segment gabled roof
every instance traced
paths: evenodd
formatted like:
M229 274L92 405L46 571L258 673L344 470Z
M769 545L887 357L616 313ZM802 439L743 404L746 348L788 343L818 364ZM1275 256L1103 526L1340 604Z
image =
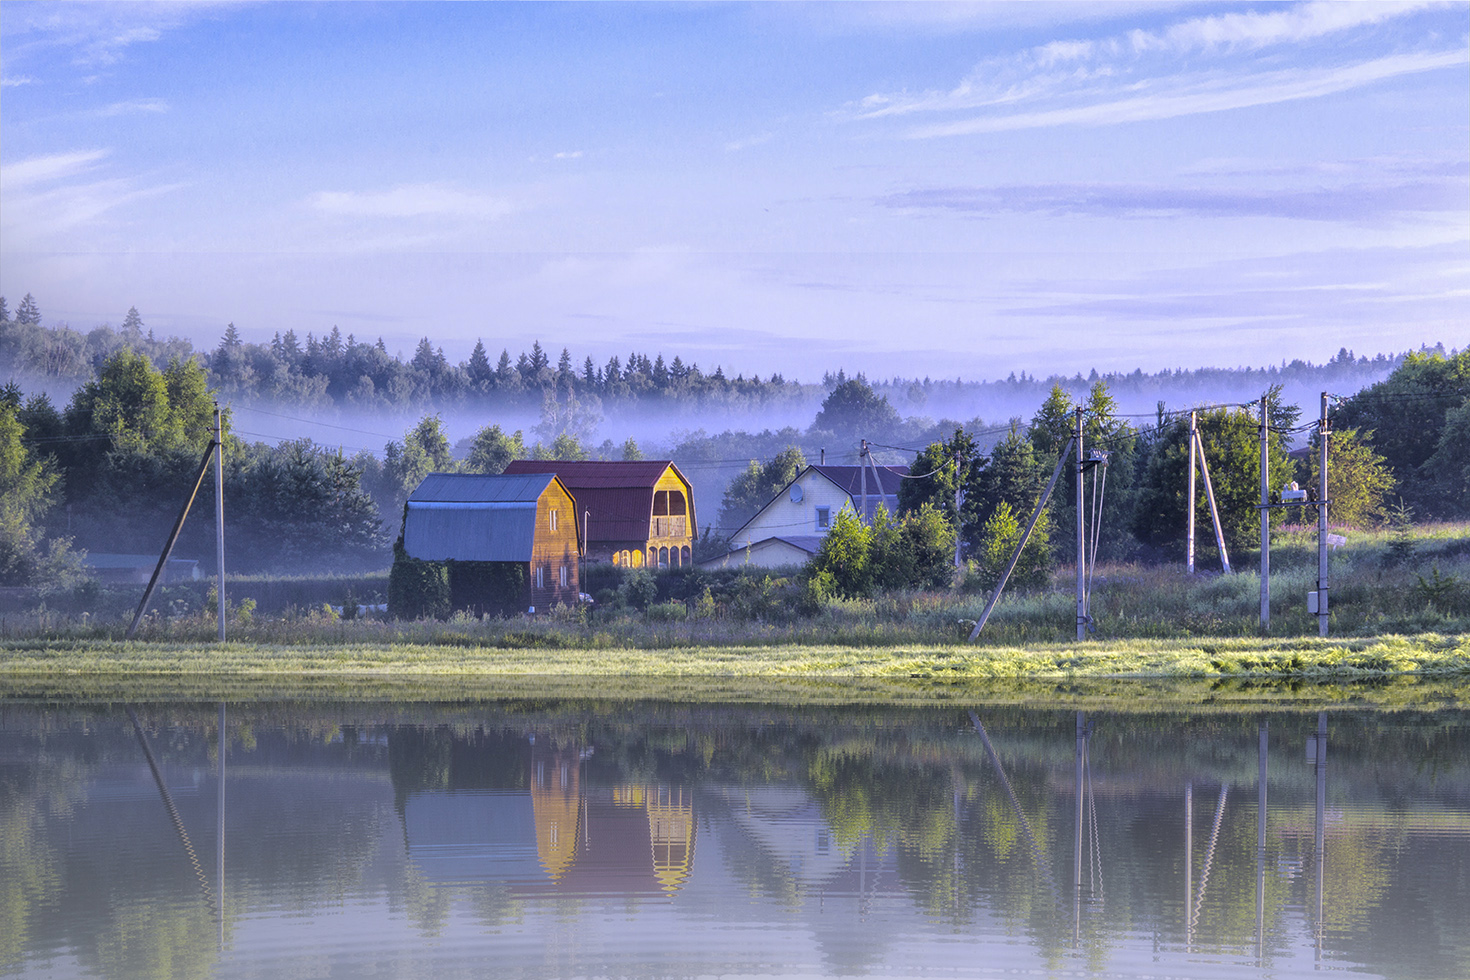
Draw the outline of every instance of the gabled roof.
M574 491L580 488L622 488L643 487L651 490L662 475L672 464L671 460L648 461L579 461L549 460L515 460L507 466L504 474L555 473L565 486Z
M495 476L438 473L428 475L409 497L404 528L404 548L411 557L424 560L499 561L523 562L532 560L538 500L555 478L554 474Z
M867 469L867 492L872 497L881 492L883 495L896 496L903 476L909 474L908 466L878 466L876 481L872 467L858 466L816 465L808 469L818 472L854 498L860 497L863 485L863 471Z
M898 488L909 471L908 466L878 466L876 478L871 467L811 465L803 469L764 504L731 535L731 540L737 539L744 530L758 519L776 501L789 492L791 486L812 474L828 480L852 498L854 514L860 509L864 478L861 472L867 468L867 511L864 519L869 523L873 520L880 505L886 507L891 514L896 514Z
M645 541L649 538L655 486L666 471L671 469L687 489L686 502L691 528L695 527L692 487L670 460L640 461L599 461L579 462L555 460L515 460L506 467L505 474L555 474L575 497L578 505L577 520L586 524L588 544Z

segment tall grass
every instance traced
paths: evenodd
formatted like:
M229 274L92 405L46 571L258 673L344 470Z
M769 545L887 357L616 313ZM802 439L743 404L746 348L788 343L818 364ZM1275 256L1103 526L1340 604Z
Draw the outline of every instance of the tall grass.
M228 632L233 640L270 645L419 644L516 649L577 649L800 646L864 648L960 643L966 639L988 598L959 591L890 593L874 599L836 601L814 606L804 597L799 579L753 575L712 577L686 571L660 580L658 593L640 609L605 588L612 601L538 616L479 620L460 615L445 621L394 621L377 615L344 620L325 605L340 605L350 592L366 603L372 588L356 579L312 583L310 600L234 610ZM1416 529L1409 549L1392 547L1394 531L1348 532L1348 544L1330 554L1331 633L1335 636L1470 633L1470 524L1438 524ZM1254 555L1237 555L1234 574L1185 574L1177 565L1112 564L1097 569L1091 599L1092 637L1111 641L1259 636L1260 582ZM1076 638L1075 599L1071 569L1060 569L1046 588L1004 594L979 641L986 646L1064 643ZM1316 617L1306 612L1306 593L1317 586L1315 530L1286 530L1272 540L1271 637L1316 636ZM0 638L83 641L120 638L136 600L87 608L53 603L0 615ZM139 636L148 640L207 643L215 638L214 608L192 590L181 596L165 590ZM229 592L237 601L252 590L236 581Z

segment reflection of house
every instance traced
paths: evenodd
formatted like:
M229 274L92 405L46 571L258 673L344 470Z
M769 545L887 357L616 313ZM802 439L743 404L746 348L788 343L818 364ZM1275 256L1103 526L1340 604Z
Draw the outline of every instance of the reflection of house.
M517 460L508 465L505 474L555 474L577 499L578 521L585 521L587 559L635 567L688 565L697 533L691 485L670 461L604 462Z
M156 555L138 555L89 553L82 559L81 566L100 582L114 584L147 584L159 560ZM167 584L200 579L198 560L170 557L161 577L161 583Z
M766 567L803 564L814 554L838 513L845 509L870 521L881 504L892 514L898 513L898 487L908 470L903 466L873 467L817 465L806 468L731 536L730 551L701 565L708 568L748 564Z
M409 793L403 809L409 855L429 880L444 882L496 881L512 885L519 892L671 894L682 886L692 867L695 840L692 801L680 788L627 786L589 791L582 777L582 752L570 747L552 747L547 739L530 745L528 789L451 789Z
M404 549L411 558L432 561L452 561L450 583L455 607L497 611L501 608L550 607L558 603L575 604L579 593L580 532L576 520L577 502L554 474L499 476L436 473L426 476L409 497L404 527ZM508 587L503 575L497 578L493 565L519 569L523 586L517 595L501 595ZM479 569L457 563L477 563Z

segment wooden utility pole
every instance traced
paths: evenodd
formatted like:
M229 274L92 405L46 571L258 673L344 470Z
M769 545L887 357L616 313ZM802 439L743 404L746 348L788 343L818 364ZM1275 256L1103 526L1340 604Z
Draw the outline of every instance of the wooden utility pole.
M868 525L867 486L867 470L866 466L868 453L867 441L863 438L860 445L860 457L859 461L861 488L861 510L859 518L861 524Z
M189 511L207 473L216 447L211 445L203 455L193 486L177 518L130 624L125 633L125 639L133 638L159 582L160 578L164 576L168 561Z
M1260 620L1263 633L1270 630L1270 533L1268 396L1264 394L1260 401L1260 422L1259 426L1260 460Z
M1327 637L1329 628L1328 613L1329 609L1328 598L1329 593L1328 576L1328 462L1329 448L1328 393L1322 391L1319 425L1320 444L1319 449L1318 530L1318 567L1317 612L1320 637Z
M961 509L965 499L965 494L962 487L961 464L961 455L957 452L954 458L956 484L954 496L955 518L955 542L954 565L957 570L961 568L962 542L961 530L962 526Z
M1226 574L1231 573L1227 550L1223 534L1223 528L1220 520L1207 463L1203 449L1202 441L1196 430L1195 439L1201 473L1203 478L1212 520L1216 543L1221 560L1223 569Z
M224 534L222 430L220 409L216 401L214 408L214 421L213 438L215 454L215 514L217 551L218 639L222 644L226 638L226 602L225 579Z
M1197 441L1196 412L1191 410L1189 425L1189 460L1187 484L1186 525L1186 574L1192 576L1195 572L1195 506L1197 497L1196 482L1196 463Z
M1083 439L1083 407L1079 404L1075 410L1076 478L1076 546L1077 554L1076 577L1076 603L1077 637L1078 641L1085 640L1087 625L1085 583L1086 579L1085 520L1083 486L1084 464Z
M1013 571L1053 491L1069 455L1076 441L1073 436L1064 449L1023 533L987 604L969 637L972 642L977 639L999 600L1010 575Z

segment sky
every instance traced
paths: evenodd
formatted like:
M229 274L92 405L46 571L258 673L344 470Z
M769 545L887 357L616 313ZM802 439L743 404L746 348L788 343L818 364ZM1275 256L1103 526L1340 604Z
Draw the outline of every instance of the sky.
M229 322L257 343L279 331L351 333L408 354L424 335L460 361L477 340L515 355L535 342L599 362L635 350L737 372L819 381L824 371L987 380L1010 374L1250 365L1470 342L1470 4L730 3L6 3L0 6L0 286L12 311L31 292L47 325L117 325L134 305L149 328L212 348Z

